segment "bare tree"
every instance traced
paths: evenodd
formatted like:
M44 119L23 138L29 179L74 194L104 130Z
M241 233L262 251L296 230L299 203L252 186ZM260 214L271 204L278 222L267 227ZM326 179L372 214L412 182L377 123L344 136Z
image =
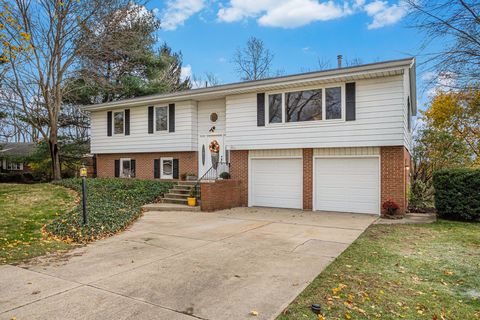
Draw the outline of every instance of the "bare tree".
M84 45L81 39L82 30L102 17L107 11L128 5L128 0L95 0L87 1L67 0L63 1L53 0L0 0L1 7L8 11L9 15L0 15L0 21L5 27L5 31L11 40L12 48L5 53L8 67L4 76L2 90L8 90L14 97L12 101L18 111L22 113L24 120L34 127L48 144L52 163L52 178L61 179L61 171L58 142L59 124L59 119L62 109L62 101L64 94L64 83L76 62L79 53ZM16 17L18 27L10 24L1 17L10 16ZM27 49L20 51L12 50L21 45ZM17 37L19 29L21 37Z
M425 39L421 49L425 50L426 63L433 66L428 70L442 76L454 78L456 81L450 81L451 86L478 85L480 77L480 2L476 0L426 0L422 1L412 0L406 0L410 10L410 17L412 21L412 26L425 32ZM441 49L435 52L428 52L429 45L436 41L441 41Z
M265 47L264 43L261 39L254 37L250 37L247 42L245 47L241 48L237 48L233 58L233 62L236 68L236 70L242 80L255 80L267 78L270 74L271 67L274 56L269 49Z

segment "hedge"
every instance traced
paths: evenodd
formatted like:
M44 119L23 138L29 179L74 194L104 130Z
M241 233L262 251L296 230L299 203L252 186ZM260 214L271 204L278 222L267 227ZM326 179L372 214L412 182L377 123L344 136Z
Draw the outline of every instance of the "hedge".
M83 219L81 202L74 210L55 219L49 224L45 226L45 231L50 235L63 240L83 243L106 237L117 233L123 230L141 215L141 206L152 202L165 193L172 187L171 183L155 181L128 179L87 179L87 201L88 223L85 227L83 224ZM81 179L67 179L58 181L52 183L76 190L81 196Z
M463 220L480 220L480 169L447 169L438 171L434 173L433 182L435 190L435 206L440 217L448 219Z

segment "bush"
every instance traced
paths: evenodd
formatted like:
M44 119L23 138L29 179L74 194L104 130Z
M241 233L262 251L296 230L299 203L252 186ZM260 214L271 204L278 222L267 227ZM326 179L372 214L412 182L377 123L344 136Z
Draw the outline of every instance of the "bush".
M30 173L0 173L0 183L29 183L38 182L39 180Z
M57 218L45 227L46 232L53 236L64 240L78 242L87 242L106 237L117 233L123 230L141 215L141 206L154 201L166 192L172 187L171 183L144 180L126 179L87 179L87 201L88 223L85 227L83 223L82 207L81 203L72 211ZM81 195L81 179L68 179L66 180L56 181L53 183L75 190Z
M385 201L382 206L385 211L386 211L387 215L391 216L395 215L397 211L399 208L398 204L392 200L387 200L389 201Z
M231 177L231 175L227 172L222 172L219 176L220 178L225 179L230 179Z
M435 206L440 217L449 219L464 220L476 220L480 219L480 169L446 169L434 173L433 182L435 190Z

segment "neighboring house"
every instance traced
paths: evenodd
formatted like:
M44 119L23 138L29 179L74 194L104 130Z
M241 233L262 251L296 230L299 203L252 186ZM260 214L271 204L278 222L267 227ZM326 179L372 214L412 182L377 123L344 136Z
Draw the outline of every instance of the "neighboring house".
M403 212L407 205L407 193L410 159L412 116L416 115L415 59L410 58L329 70L197 89L167 94L150 96L84 107L91 112L91 152L96 155L98 177L134 177L144 179L177 179L182 173L193 172L200 177L212 167L212 159L209 144L215 139L220 146L219 161L230 163L231 178L241 181L241 203L246 206L261 206L379 214L384 200L395 200Z
M28 166L26 162L26 158L32 154L36 147L35 143L0 143L0 166L1 172L17 173L30 172L30 168Z

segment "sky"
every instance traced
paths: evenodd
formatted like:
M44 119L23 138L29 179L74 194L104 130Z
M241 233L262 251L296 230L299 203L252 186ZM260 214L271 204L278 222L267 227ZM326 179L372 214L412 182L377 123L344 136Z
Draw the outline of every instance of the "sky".
M291 74L317 70L319 60L329 61L331 67L336 67L336 56L341 53L346 60L360 59L362 63L369 63L415 56L419 53L423 37L418 30L410 27L407 18L408 10L402 0L354 0L348 1L316 0L151 0L147 6L151 10L160 18L162 27L158 35L160 42L165 42L176 51L183 53L183 76L191 76L204 77L206 73L212 73L223 83L237 82L240 78L231 62L236 49L245 45L249 37L254 36L263 40L266 46L274 55L272 71ZM417 68L417 80L419 107L423 109L426 98L423 88L424 80L432 76L431 72L423 72L421 68ZM416 59L421 63L421 56Z

